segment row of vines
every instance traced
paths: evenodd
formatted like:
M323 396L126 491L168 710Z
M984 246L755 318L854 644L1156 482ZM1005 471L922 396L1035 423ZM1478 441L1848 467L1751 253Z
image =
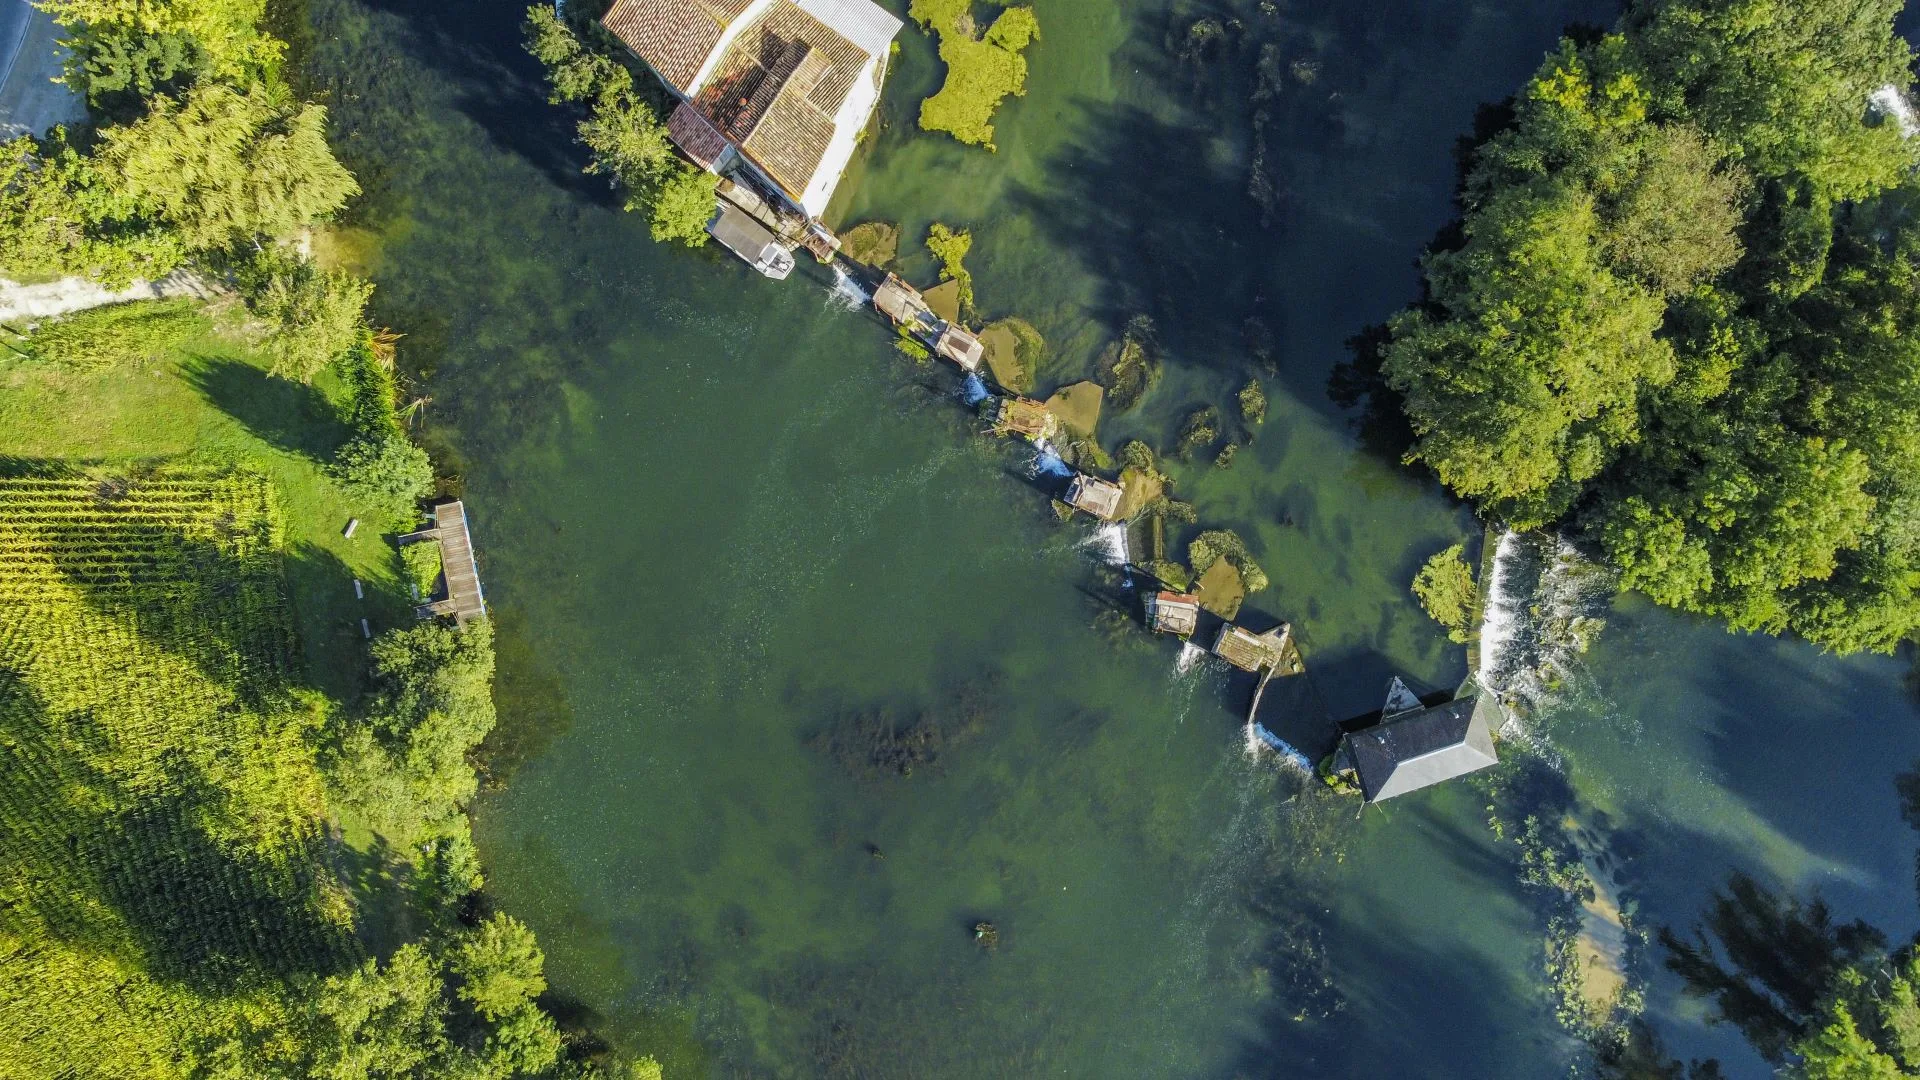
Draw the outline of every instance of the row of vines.
M310 738L319 707L290 683L295 641L284 583L282 522L266 479L244 472L173 468L136 478L0 478L0 899L0 1075L166 1075L175 1035L233 1024L262 1000L262 980L295 972L334 972L355 959L349 905L319 856L322 789Z

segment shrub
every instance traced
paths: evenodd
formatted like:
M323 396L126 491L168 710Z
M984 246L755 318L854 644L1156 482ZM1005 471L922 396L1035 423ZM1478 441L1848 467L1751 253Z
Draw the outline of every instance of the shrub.
M855 262L878 268L884 268L893 263L897 256L899 229L897 225L885 222L869 222L857 225L841 234L842 253Z
M954 280L960 283L960 309L963 316L974 308L974 299L971 275L962 262L970 250L972 240L971 233L966 230L955 231L941 223L933 223L926 244L929 250L941 263L940 277L942 281Z
M922 103L920 125L923 130L948 132L960 141L994 150L992 116L1007 95L1023 96L1028 65L1021 52L1040 35L1036 17L1030 7L1011 7L1003 10L980 39L974 36L970 0L912 0L909 15L940 37L939 55L949 70L941 89Z
M397 432L355 436L337 452L331 471L354 499L363 504L389 528L400 529L410 528L419 518L418 503L434 489L434 478L432 465L425 451Z
M1119 460L1123 468L1136 469L1144 473L1155 473L1155 456L1150 446L1139 440L1130 440L1120 449Z
M1207 447L1219 438L1219 411L1212 406L1205 406L1190 413L1184 421L1176 442L1176 453L1184 459L1190 458L1194 451Z
M417 588L421 597L429 597L435 590L435 586L443 568L442 556L438 542L415 542L400 547L400 557L406 573L407 582Z
M1230 467L1236 455L1240 445L1239 443L1230 441L1222 448L1216 456L1214 462L1216 468L1225 469Z
M1109 345L1096 364L1096 380L1108 389L1106 406L1115 413L1124 412L1136 407L1158 380L1162 369L1158 342L1151 319L1139 314L1130 320L1120 341Z
M1430 558L1419 571L1412 585L1412 590L1429 616L1448 629L1450 640L1460 644L1470 640L1472 614L1477 597L1472 568L1464 560L1464 544L1455 544Z
M1217 560L1226 559L1241 576L1246 593L1262 591L1268 586L1269 581L1264 571L1251 557L1242 539L1231 530L1211 530L1202 533L1191 541L1188 550L1188 560L1196 574L1204 574Z
M253 313L270 324L262 348L274 359L273 373L307 382L355 344L362 331L365 306L373 290L372 283L340 270L323 270L310 261L275 253L262 256L238 275Z
M79 370L101 370L124 362L161 357L182 342L207 330L211 324L194 301L184 299L117 304L80 312L42 326L27 339L26 349L35 359Z

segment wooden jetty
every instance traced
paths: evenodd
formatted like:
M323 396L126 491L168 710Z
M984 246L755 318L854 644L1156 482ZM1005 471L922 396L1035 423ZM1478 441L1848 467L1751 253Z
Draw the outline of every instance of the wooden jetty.
M419 606L416 610L421 619L452 615L459 626L486 614L486 606L478 572L463 502L457 500L437 505L430 512L435 524L428 528L398 537L401 544L431 541L439 543L445 594Z

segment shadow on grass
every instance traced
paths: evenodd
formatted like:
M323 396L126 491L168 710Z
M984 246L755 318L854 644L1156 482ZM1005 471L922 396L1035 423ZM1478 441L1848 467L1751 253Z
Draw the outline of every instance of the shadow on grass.
M220 356L194 356L182 362L183 377L208 402L237 421L262 440L278 448L318 461L327 459L352 433L336 407L321 393L307 384L274 376L251 363Z

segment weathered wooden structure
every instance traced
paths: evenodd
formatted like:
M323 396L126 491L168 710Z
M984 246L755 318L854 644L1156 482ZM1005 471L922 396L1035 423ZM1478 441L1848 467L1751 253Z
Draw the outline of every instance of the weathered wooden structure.
M984 346L973 333L956 324L947 324L936 341L935 351L952 361L969 373L977 372L985 358Z
M436 505L430 511L433 521L431 527L398 537L399 543L437 542L440 546L442 569L442 591L417 608L418 618L425 619L451 615L459 626L486 614L486 606L463 502L457 500Z
M1090 513L1103 520L1114 520L1124 493L1118 484L1084 473L1076 473L1067 490L1065 501L1076 509Z
M1183 638L1189 637L1197 628L1200 610L1196 596L1162 589L1146 599L1144 607L1148 626L1155 631L1174 634Z
M1052 438L1057 432L1058 418L1040 402L1017 396L1009 396L998 399L994 419L995 431L1001 434L1016 434L1036 441Z
M1227 623L1222 626L1213 648L1215 654L1241 670L1258 673L1268 670L1277 675L1297 674L1304 669L1292 640L1290 624L1283 624L1262 634L1256 634L1235 624Z

